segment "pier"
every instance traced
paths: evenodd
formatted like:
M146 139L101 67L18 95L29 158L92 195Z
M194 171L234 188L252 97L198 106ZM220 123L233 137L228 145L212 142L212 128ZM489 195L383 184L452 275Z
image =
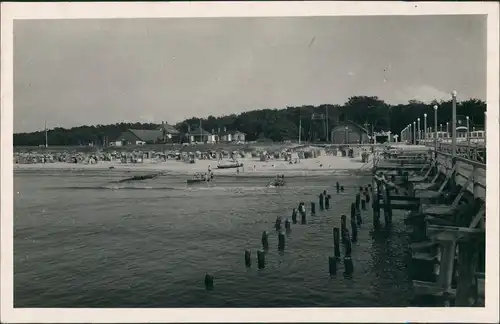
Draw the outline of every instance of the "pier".
M373 169L374 198L372 203L374 228L391 225L393 210L405 210L405 223L412 229L410 235L412 259L410 267L415 294L425 296L435 296L442 306L451 306L466 307L484 305L485 251L486 199L486 141L471 143L468 129L465 141L458 143L456 133L453 129L451 142L438 141L438 131L435 125L433 140L425 140L415 129L415 124L412 129L403 129L402 136L406 143L386 150L376 158ZM456 120L452 119L452 127L456 126ZM383 222L380 218L383 210Z

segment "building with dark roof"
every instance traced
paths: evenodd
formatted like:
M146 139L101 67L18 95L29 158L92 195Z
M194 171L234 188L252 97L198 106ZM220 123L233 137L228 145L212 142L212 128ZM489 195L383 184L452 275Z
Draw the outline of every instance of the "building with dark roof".
M340 122L332 129L331 134L331 139L333 144L348 144L365 143L369 143L369 133L367 129L360 125L348 120Z
M125 145L130 144L128 145L147 144L170 143L178 143L180 139L180 132L172 126L165 123L161 123L163 124L157 129L129 129L121 134L117 141L121 141Z

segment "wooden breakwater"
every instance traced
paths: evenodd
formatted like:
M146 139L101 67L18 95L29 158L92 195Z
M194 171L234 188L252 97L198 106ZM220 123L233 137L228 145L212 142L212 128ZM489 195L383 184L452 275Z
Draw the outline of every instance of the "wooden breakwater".
M375 228L382 224L381 217L382 210L384 225L390 226L394 209L407 210L405 221L412 230L410 234L412 257L410 268L415 294L420 295L433 295L445 306L478 306L484 298L485 240L486 165L466 156L452 156L449 152L431 152L424 150L404 150L396 154L381 156L374 165L373 172L374 195L373 200L373 220ZM481 156L476 151L475 156Z

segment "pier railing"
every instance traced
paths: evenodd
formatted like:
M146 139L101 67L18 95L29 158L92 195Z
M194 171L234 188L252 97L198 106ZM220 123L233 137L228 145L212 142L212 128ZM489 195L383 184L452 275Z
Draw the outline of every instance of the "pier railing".
M481 163L486 164L486 148L484 143L456 143L456 156L464 158L468 160ZM438 153L452 154L452 143L438 143L437 149ZM434 144L428 144L428 146L434 147Z

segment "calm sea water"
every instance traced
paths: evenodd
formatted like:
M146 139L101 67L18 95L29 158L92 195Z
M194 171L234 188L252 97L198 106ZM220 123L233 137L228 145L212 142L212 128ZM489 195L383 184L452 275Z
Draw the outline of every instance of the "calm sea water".
M342 265L336 277L328 275L328 256L333 254L332 227L340 225L340 215L348 212L358 186L370 183L370 179L357 176L303 177L287 178L287 188L264 188L269 179L245 177L219 177L212 186L202 185L187 187L184 176L166 176L156 179L125 184L113 184L109 182L131 175L115 170L102 172L50 171L45 172L17 171L14 176L14 297L15 307L364 307L387 307L410 306L413 295L407 265L408 255L408 240L402 218L396 215L391 229L372 233L371 212L363 212L364 223L359 231L358 242L353 245L354 276L344 279ZM277 235L272 226L277 216L289 217L299 201L317 201L318 194L325 189L332 194L331 209L308 217L308 225L292 225L292 232L286 237L286 249L283 254L277 251ZM270 249L266 257L266 269L258 270L256 264L256 250L261 248L260 237L263 230L270 232ZM204 285L205 272L215 276L215 290L206 291ZM252 249L252 268L246 268L244 262L244 249ZM342 194L334 193L334 185L337 180L348 189Z

